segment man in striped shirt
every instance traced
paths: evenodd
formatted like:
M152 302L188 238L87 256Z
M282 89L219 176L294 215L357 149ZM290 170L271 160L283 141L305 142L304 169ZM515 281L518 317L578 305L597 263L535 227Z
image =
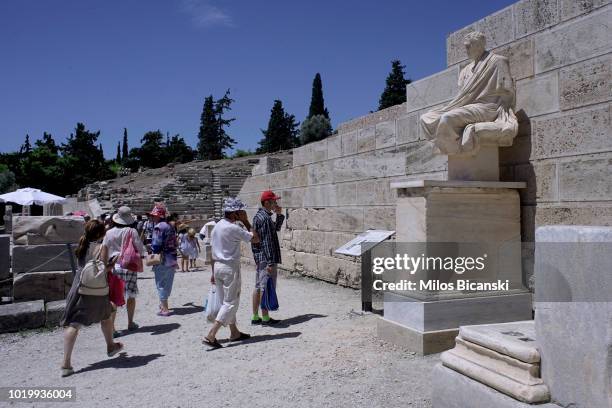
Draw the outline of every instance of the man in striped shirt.
M253 293L253 309L252 324L273 325L280 321L270 318L269 311L262 308L262 318L259 317L259 310L262 290L265 290L268 279L272 279L276 287L277 279L277 264L281 263L281 255L280 246L277 234L280 230L285 217L282 213L282 208L276 203L279 198L271 191L264 191L261 196L261 207L253 219L253 227L260 239L260 243L252 243L252 249L257 270L255 289ZM273 222L272 218L274 212L277 216Z

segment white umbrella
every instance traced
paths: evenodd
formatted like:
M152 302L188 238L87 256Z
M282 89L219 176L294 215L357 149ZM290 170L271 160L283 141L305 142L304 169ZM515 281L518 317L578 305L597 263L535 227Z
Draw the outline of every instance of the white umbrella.
M29 206L34 204L39 205L54 203L63 203L67 200L64 197L58 196L44 192L39 189L31 188L23 188L12 192L0 195L0 202L10 202L25 206Z

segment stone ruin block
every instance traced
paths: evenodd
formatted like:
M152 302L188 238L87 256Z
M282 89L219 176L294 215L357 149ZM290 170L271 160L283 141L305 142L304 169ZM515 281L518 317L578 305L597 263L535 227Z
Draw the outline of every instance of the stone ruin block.
M25 273L53 271L71 270L71 266L70 257L74 257L71 250L70 253L66 244L56 244L52 245L31 245L13 246L12 266L14 275Z
M14 245L35 245L65 243L77 243L83 233L85 223L83 217L33 216L19 216L14 218L13 233Z
M0 235L0 281L4 280L8 278L10 274L10 235Z
M47 302L45 306L46 312L46 326L50 327L59 325L61 319L64 313L66 304L64 300L57 301Z
M42 327L45 323L45 306L44 301L40 300L30 302L12 303L13 304L0 305L0 333L13 332L25 329L32 329Z
M56 301L65 299L71 287L73 276L71 271L52 271L50 272L39 272L17 275L14 280L13 285L13 296L14 300L19 301L42 299L47 302Z

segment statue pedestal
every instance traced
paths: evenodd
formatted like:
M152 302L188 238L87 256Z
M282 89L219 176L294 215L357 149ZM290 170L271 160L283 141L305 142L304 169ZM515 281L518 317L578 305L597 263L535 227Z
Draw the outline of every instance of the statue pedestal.
M469 154L453 155L448 155L448 180L454 180L477 181L499 181L499 150L498 145L481 145L477 153L473 155Z
M510 289L496 292L427 292L423 297L413 293L385 293L384 316L378 323L378 335L388 341L405 346L420 354L432 354L452 348L459 326L527 320L532 319L531 295L522 285L520 242L520 201L517 189L526 187L524 182L415 180L390 184L398 193L396 212L396 243L447 243L454 246L452 257L468 256L467 244L484 243L489 248L497 248L487 262L487 278L493 276L510 282ZM472 277L466 273L465 279Z

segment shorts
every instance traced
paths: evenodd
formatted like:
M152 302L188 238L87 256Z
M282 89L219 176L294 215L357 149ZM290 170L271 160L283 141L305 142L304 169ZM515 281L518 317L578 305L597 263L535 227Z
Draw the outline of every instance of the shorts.
M261 262L257 265L256 274L255 289L260 290L266 287L267 281L268 278L272 278L276 288L277 282L277 265L273 263L271 272L267 273L267 266L268 266L267 262Z
M117 263L113 272L115 276L123 280L125 284L125 298L136 298L139 293L137 283L138 273L121 268Z

